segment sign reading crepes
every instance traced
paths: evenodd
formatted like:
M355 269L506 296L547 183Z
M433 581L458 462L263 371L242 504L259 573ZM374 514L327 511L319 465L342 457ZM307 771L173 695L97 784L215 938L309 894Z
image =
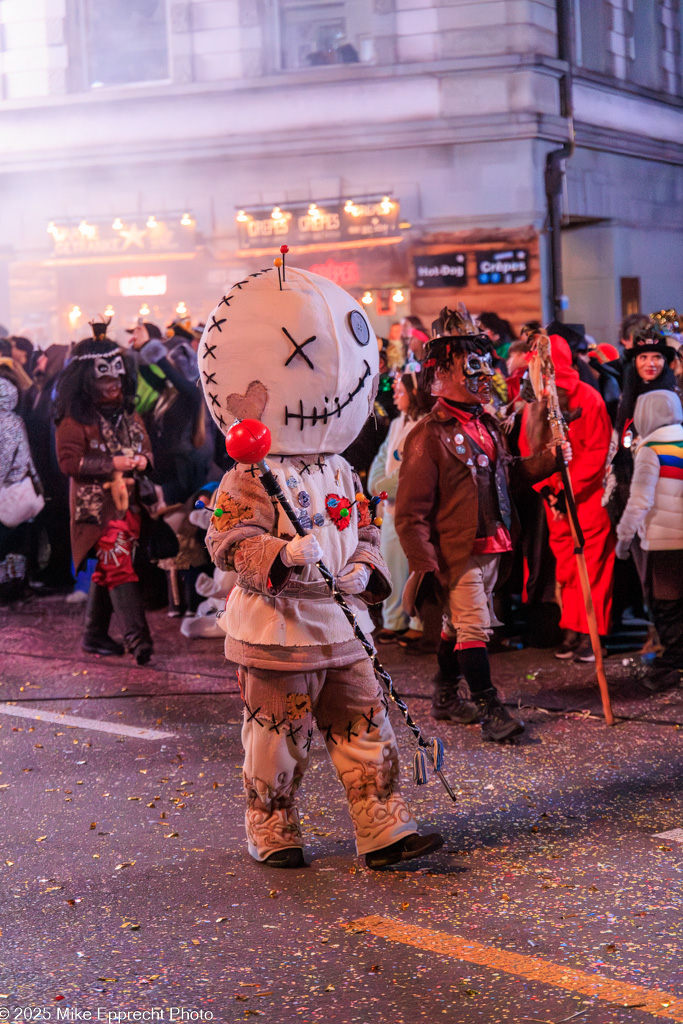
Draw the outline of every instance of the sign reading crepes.
M467 286L466 255L463 251L437 254L428 254L414 257L414 273L416 288L457 288Z
M529 280L529 252L525 249L510 249L506 250L497 250L481 251L476 254L477 262L477 279L479 284L500 284L523 283Z
M375 202L366 203L338 200L319 205L311 203L289 206L286 210L276 206L271 210L245 209L238 214L237 223L240 248L244 250L265 248L274 243L300 247L321 243L356 242L394 237L398 232L399 203L395 200L386 198Z

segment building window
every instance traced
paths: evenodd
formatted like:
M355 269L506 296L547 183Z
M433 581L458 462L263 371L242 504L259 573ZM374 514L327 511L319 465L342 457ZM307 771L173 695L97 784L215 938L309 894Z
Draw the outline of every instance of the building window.
M374 56L370 31L370 8L368 0L279 0L280 56L281 69L288 70L317 66L348 63L371 62Z
M681 42L681 0L579 0L576 8L577 24L577 64L589 70L601 73L649 89L674 95L681 95L681 73L682 65Z
M69 27L70 48L71 89L76 90L168 80L169 76L169 57L167 13L167 0L77 0L70 7L71 23Z

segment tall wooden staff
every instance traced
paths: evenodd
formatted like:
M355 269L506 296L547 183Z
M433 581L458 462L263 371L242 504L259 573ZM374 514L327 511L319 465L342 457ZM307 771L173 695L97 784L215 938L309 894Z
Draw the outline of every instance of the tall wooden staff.
M562 446L568 437L568 429L559 402L555 380L555 371L552 359L550 341L546 333L538 330L532 337L533 353L529 366L530 378L537 400L546 399L548 404L548 416L551 429L551 444L555 449L558 470L562 476L567 508L567 514L574 543L574 550L591 642L596 664L596 672L606 724L615 725L603 662L602 650L585 555L585 542L578 516L575 498Z

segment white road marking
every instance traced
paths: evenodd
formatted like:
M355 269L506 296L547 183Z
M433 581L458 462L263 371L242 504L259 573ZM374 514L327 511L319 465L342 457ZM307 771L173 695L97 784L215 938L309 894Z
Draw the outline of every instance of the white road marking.
M38 709L32 710L8 704L0 704L0 714L13 716L86 729L150 740L159 740L175 737L176 733L136 727L52 712Z

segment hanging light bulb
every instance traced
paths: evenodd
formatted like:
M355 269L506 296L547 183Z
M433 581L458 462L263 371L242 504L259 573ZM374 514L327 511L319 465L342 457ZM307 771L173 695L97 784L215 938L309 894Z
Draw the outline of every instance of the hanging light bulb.
M143 303L139 309L139 315L144 317L150 314L150 308L147 303Z
M279 206L275 206L272 211L271 215L271 219L275 221L280 221L284 219L284 216L280 207Z
M177 305L175 310L178 315L182 317L186 316L187 312L187 307L184 301L180 301Z
M111 317L115 316L115 311L112 305L108 304L105 309L104 312L104 316Z
M241 223L247 222L250 219L244 210L239 210L236 216L236 220Z
M118 231L122 230L124 226L122 221L120 217L116 217L112 224L112 229Z
M373 297L371 291L365 291L361 298L361 302L366 305L370 305L373 301Z
M54 237L57 233L57 229L56 225L54 221L50 221L47 228L47 232Z
M154 215L150 215L147 220L146 225L149 229L153 229L157 227L158 223Z
M308 208L308 214L312 219L317 220L321 218L321 212L315 203L311 203Z
M380 206L381 212L386 215L392 211L394 204L389 196L383 196Z
M78 305L74 305L69 312L68 316L71 326L74 327L82 315L81 309Z
M392 295L392 299L395 303L399 304L405 302L405 297L403 292L401 289L397 289Z
M193 220L190 214L186 212L182 216L180 222L182 226L192 226Z

